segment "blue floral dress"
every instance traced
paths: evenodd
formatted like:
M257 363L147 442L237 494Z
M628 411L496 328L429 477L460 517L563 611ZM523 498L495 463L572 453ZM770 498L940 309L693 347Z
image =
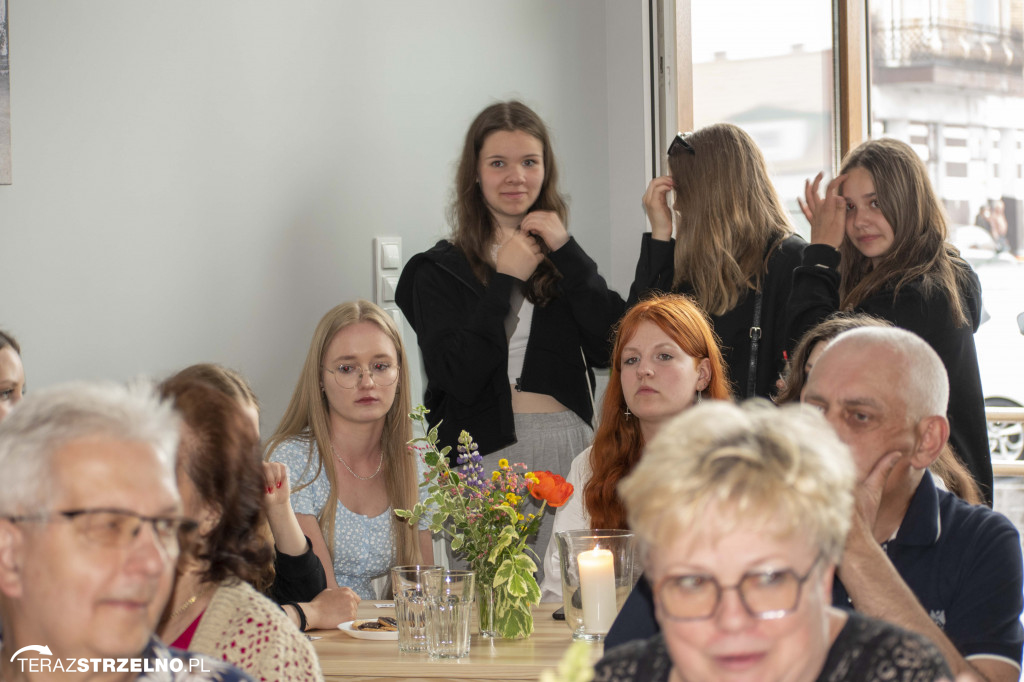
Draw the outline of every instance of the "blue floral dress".
M378 599L371 581L385 574L395 563L395 545L391 527L392 511L390 507L376 517L370 517L353 512L336 500L336 514L333 544L335 578L339 586L352 588L362 599ZM295 490L317 474L318 452L316 443L294 437L284 442L273 451L269 460L283 463L288 467L292 506L296 514L307 514L319 518L327 503L330 492L330 484L323 470L306 488ZM420 459L418 465L418 480L422 481L427 466ZM426 498L426 487L418 489L421 502ZM427 523L421 522L420 529L426 529Z

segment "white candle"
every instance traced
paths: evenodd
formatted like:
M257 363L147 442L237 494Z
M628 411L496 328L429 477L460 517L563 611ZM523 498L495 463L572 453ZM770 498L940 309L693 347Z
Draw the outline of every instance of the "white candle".
M584 627L587 633L596 634L607 634L617 614L616 603L616 592L613 555L609 550L595 548L594 550L581 552L578 556L579 574Z

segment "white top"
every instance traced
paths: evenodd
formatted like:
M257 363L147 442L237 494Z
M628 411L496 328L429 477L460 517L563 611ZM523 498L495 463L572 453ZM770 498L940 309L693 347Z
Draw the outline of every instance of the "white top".
M590 527L590 520L583 503L583 491L592 474L590 459L591 448L587 447L573 459L566 480L573 485L574 491L569 500L555 512L552 533L543 558L544 578L540 586L542 591L541 602L562 602L562 594L560 556L555 533L566 530L586 529Z
M508 374L509 384L517 384L522 374L526 349L532 324L532 318L535 306L528 300L524 299L518 314L518 322L509 340Z

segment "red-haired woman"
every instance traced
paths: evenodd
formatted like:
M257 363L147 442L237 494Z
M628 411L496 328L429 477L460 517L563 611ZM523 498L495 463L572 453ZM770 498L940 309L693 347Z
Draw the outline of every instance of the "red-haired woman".
M601 529L627 528L625 510L616 490L619 481L631 472L640 459L643 448L665 422L705 398L724 400L730 397L727 373L720 351L706 315L692 299L684 295L670 294L642 301L628 311L619 324L615 339L609 382L604 395L600 424L591 447L583 451L573 460L567 480L574 486L575 494L555 515L554 531L584 528ZM561 595L559 557L556 544L552 538L545 553L543 590L544 601L557 601Z

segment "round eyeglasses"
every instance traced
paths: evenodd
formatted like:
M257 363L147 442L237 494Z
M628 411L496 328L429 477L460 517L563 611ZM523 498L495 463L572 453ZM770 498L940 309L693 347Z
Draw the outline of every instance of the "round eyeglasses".
M736 585L722 586L714 576L701 574L666 576L654 587L660 609L671 619L679 621L701 620L711 618L717 610L721 602L722 594L725 590L736 589L743 607L751 617L763 620L779 619L795 611L800 599L802 587L823 557L820 553L806 573L801 576L791 569L753 571L745 573Z
M362 380L364 373L368 374L375 385L379 387L391 386L397 380L399 372L399 364L380 361L372 363L365 369L358 365L350 364L341 364L335 370L323 366L324 370L334 375L336 383L344 389L355 389Z

